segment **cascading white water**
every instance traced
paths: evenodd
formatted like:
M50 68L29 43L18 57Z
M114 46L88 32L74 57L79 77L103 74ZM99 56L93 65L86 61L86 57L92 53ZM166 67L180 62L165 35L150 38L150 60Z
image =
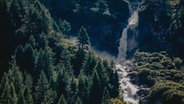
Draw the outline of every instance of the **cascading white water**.
M122 96L124 101L127 102L134 104L138 104L138 98L137 94L136 94L139 89L139 87L135 85L130 82L130 78L128 76L129 73L127 72L130 70L130 66L128 66L128 62L129 64L128 60L126 63L123 64L125 65L119 64L116 65L116 69L118 69L117 74L118 72L120 87L120 96Z
M128 102L134 104L138 104L138 98L137 94L136 94L139 89L139 87L131 83L130 79L128 75L129 75L130 68L131 66L131 62L127 60L126 61L127 51L128 46L127 48L128 44L129 45L127 41L128 41L128 31L133 31L137 25L138 23L138 18L137 9L132 8L132 5L129 5L129 8L131 13L131 17L129 18L127 27L123 30L121 39L120 40L120 45L118 49L119 51L118 57L117 58L118 64L116 64L116 69L118 73L120 86L120 96L123 96L123 100L126 102Z
M137 25L138 21L138 15L136 10L134 11L132 12L134 13L132 13L130 18L129 18L127 27L123 30L122 35L120 39L120 46L118 48L119 54L118 55L118 59L116 60L120 61L125 60L127 52L127 42L128 38L127 40L128 31L129 29L133 30Z

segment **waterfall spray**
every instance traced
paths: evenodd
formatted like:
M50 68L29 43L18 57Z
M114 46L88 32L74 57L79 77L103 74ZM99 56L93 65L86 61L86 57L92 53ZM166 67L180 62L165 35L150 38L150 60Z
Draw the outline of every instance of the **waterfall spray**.
M128 21L128 24L124 29L122 33L122 35L120 39L120 46L118 48L119 53L117 59L117 61L120 63L116 65L116 68L118 72L120 87L120 96L123 96L123 100L126 102L129 102L133 104L138 104L138 99L137 92L139 89L139 87L131 83L131 81L129 77L128 76L130 69L131 65L130 67L131 62L127 60L126 59L127 55L128 45L132 45L128 43L128 32L131 31L135 31L133 30L137 27L138 21L138 17L137 8L135 5L134 8L130 2L129 4L129 10L131 14L131 16Z

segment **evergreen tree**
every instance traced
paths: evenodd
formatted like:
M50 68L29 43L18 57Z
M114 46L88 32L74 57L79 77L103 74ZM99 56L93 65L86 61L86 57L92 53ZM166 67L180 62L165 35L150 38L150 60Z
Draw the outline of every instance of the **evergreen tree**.
M31 90L31 89L26 86L24 93L24 95L26 103L24 104L34 104L33 97ZM22 104L22 103L21 102L21 104Z
M44 70L48 79L51 80L53 79L53 73L55 69L54 64L54 54L50 48L51 47L46 47L43 51L42 48L39 52L38 61L37 61L35 74L41 72L39 71Z
M66 35L64 36L69 37L69 35L68 35L71 30L71 28L70 23L65 20L62 21L60 18L59 23L59 24L61 31Z
M105 86L103 93L103 95L102 99L101 104L110 104L110 97L109 92Z
M101 102L101 101L103 90L100 80L98 74L96 70L94 70L92 78L93 83L91 89L90 96L89 100L90 98L90 102L88 103L93 104L100 104ZM98 95L97 93L98 91Z
M16 104L27 104L24 94L24 92L25 88L24 88L19 91L21 92L18 92L18 102L17 100L18 103Z
M90 80L89 82L88 77L82 74L80 74L79 77L79 83L78 87L79 93L78 94L81 99L82 100L84 104L88 104L87 103L89 99L89 94L90 90L89 92L90 87L89 89L90 85Z
M20 66L20 70L22 71L26 71L25 70L30 73L33 74L34 69L35 67L36 61L36 57L35 52L31 45L30 44L26 44L24 48L21 46L19 46L16 50L15 56L16 54L15 58L16 56L17 65Z
M15 88L13 84L14 83L10 83L10 85L7 81L5 84L5 86L2 93L1 94L0 99L0 103L3 104L17 104L17 95L15 91Z
M67 96L67 91L66 90L69 78L71 77L66 70L68 69L65 69L64 65L60 68L59 66L60 70L58 71L59 75L58 73L57 84L57 92L59 95L62 94L65 96Z
M60 56L61 58L60 62L64 65L64 68L62 69L66 69L66 71L70 74L68 75L73 75L72 64L71 66L69 52L66 50L68 49L64 49L61 54Z
M24 55L24 49L22 45L19 45L16 50L15 53L16 62L17 64L20 68L20 70L25 70L24 67L25 64L23 63L26 61Z
M67 96L68 104L74 104L75 102L75 98L77 98L78 90L78 84L77 86L78 82L77 84L77 79L73 77L69 80L69 82L67 86Z
M33 35L32 34L29 38L28 43L34 48L38 47L37 46L36 40L35 39Z
M83 63L81 70L81 74L82 73L89 75L93 73L92 72L97 63L97 60L93 52L90 51L90 53L89 51L84 62Z
M104 67L103 61L99 59L99 61L96 66L95 68L97 71L101 82L103 86L108 85L109 81L109 76L105 66Z
M8 72L9 79L13 84L15 88L15 90L17 94L22 90L23 86L23 75L21 71L20 72L19 68L16 63L15 57L12 57L12 61L10 63L10 68Z
M31 76L32 75L30 75L25 72L24 73L24 88L25 86L24 95L26 103L27 104L33 104L34 103L33 98L32 92L33 86L33 80Z
M6 86L5 86L7 82L8 84L10 81L8 77L9 77L7 73L5 72L1 80L0 89L0 95L2 93Z
M80 70L84 61L89 50L89 37L87 32L85 28L83 27L85 26L82 26L79 31L78 36L78 50L76 54L76 58L75 67L74 66L75 70L75 75L78 76L80 72Z
M57 104L67 104L67 102L62 94L60 98L59 99L59 100Z
M110 83L112 87L111 86L111 90L109 90L110 92L111 97L113 98L118 96L119 94L119 89L118 91L119 87L119 82L118 84L119 80L117 72L113 72L115 73L110 73Z
M75 103L76 104L83 104L80 98L78 96L77 99Z
M90 41L89 43L89 37L87 32L85 28L83 27L85 26L82 26L79 31L78 36L78 46L80 50L81 48L83 52L88 50L89 46Z
M53 104L54 102L55 97L56 95L54 91L52 91L49 85L49 83L44 72L45 71L41 71L41 73L39 77L38 81L35 87L35 95L34 93L35 97L35 103L38 104Z
M31 75L26 72L24 72L24 87L25 85L28 89L32 89L33 87L33 79Z

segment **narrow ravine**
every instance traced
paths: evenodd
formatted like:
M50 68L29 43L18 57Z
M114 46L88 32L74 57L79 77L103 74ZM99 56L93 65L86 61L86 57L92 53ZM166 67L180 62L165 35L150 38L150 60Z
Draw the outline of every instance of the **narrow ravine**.
M120 45L118 49L119 53L117 59L116 69L119 77L120 89L119 88L120 94L120 95L123 99L126 102L134 104L138 104L139 100L139 95L138 97L137 93L139 90L139 86L136 85L132 83L130 77L129 78L129 74L131 71L132 63L126 59L127 55L128 45L129 45L128 40L128 31L132 31L137 27L138 21L138 15L137 10L138 6L138 2L132 2L134 3L129 3L129 7L131 15L128 21L128 23L126 27L124 29L122 33L122 35L120 39Z

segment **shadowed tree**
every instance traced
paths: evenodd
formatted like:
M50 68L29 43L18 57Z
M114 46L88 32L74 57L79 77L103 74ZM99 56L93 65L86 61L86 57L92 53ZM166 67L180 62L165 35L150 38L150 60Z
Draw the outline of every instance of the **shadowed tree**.
M78 96L77 99L75 103L76 104L83 104L80 98Z
M41 73L39 77L38 81L35 87L35 94L34 92L35 98L35 103L38 104L53 104L55 99L56 93L53 91L52 90L49 85L49 83L44 72L45 71L41 71Z
M90 45L89 38L88 34L85 28L83 27L85 26L82 26L79 31L78 35L77 39L78 37L78 45L79 49L82 49L82 51L87 51L89 48L89 43Z
M66 101L64 96L62 94L60 98L59 99L59 100L57 104L67 104L67 101Z
M13 84L14 83L10 83L10 85L7 81L5 84L5 86L2 93L1 94L0 99L0 103L3 104L17 104L17 95L15 91L15 88Z

